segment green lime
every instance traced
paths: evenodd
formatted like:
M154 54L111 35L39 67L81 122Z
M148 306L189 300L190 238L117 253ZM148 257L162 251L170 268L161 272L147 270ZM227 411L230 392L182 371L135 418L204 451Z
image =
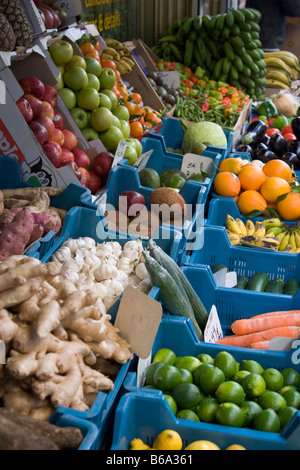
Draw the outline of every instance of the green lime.
M255 416L254 417L252 426L254 430L255 430L274 433L279 433L280 431L280 420L277 414L274 410L269 408L269 409L262 410L260 413Z
M262 378L263 377L266 383L267 389L268 390L277 392L280 391L284 384L284 379L282 375L278 370L273 368L268 368L270 369L266 369L262 374Z
M244 428L245 427L250 427L255 416L261 412L262 408L254 401L244 401L240 406L240 407L243 412L245 416Z
M198 422L200 421L199 418L195 412L191 410L187 409L183 409L176 413L176 418L181 419Z
M255 374L261 375L262 374L264 369L263 368L257 361L251 360L243 360L240 367L240 370L245 370Z
M175 401L171 395L165 394L164 395L164 396L172 410L175 415L177 414L177 409L178 411L177 405Z
M254 399L259 397L265 393L266 389L266 383L262 376L258 374L252 373L250 373L243 379L241 384L245 392L246 396L250 399Z
M198 359L204 364L209 364L214 365L214 359L208 354L202 353L198 355L197 358Z
M214 394L218 388L221 383L225 382L225 377L224 372L220 369L214 366L208 366L207 364L207 368L200 373L199 378L199 386L203 393L208 394Z
M174 365L176 366L174 367L182 368L188 370L191 374L201 365L201 361L195 357L191 356L186 356L182 357L177 357Z
M189 383L183 383L178 385L172 390L171 395L176 402L178 409L191 409L196 406L197 406L200 401L202 397L198 387L196 385Z
M160 390L158 388L153 385L146 385L142 388L144 388L152 390Z
M280 422L281 430L285 429L284 428L289 422L292 418L295 413L297 413L297 409L293 407L289 406L285 407L284 407L279 410L278 415Z
M288 405L283 397L283 396L276 392L270 391L267 390L263 395L259 397L258 402L258 403L262 408L264 410L268 409L272 409L277 413L278 413L280 409Z
M217 367L223 371L226 379L231 379L236 373L238 369L238 365L234 357L229 353L225 351L221 351L223 352L218 353L214 360L214 366Z
M158 368L155 372L153 378L154 385L159 389L163 391L167 391L171 390L175 387L181 383L181 375L178 369L171 365L166 364Z
M238 383L241 384L242 384L243 379L248 375L251 373L248 371L238 371L234 376L232 380L233 380Z
M197 414L201 421L208 423L212 423L215 422L215 417L219 404L217 400L215 398L211 397L206 397L201 400L197 406L196 410Z
M193 375L186 369L177 367L181 375L181 383L193 383Z
M292 385L298 388L299 388L300 384L300 376L298 372L294 369L290 368L287 368L283 370L282 373L284 380L284 385Z
M291 390L296 390L297 392L297 387L290 385L286 385L288 386L284 386L280 391L280 394L283 395L286 391Z
M203 372L204 371L213 367L213 365L209 364L201 364L193 373L193 379L195 384L199 386L200 382L200 376Z
M288 407L292 407L298 409L296 410L300 409L300 394L297 390L291 389L286 391L282 394L282 396L286 402Z
M245 417L243 412L240 407L233 403L228 402L220 404L216 412L216 419L218 423L225 426L236 427L240 428L244 425Z
M233 403L237 405L240 405L245 399L245 394L244 390L242 386L236 382L232 381L224 381L218 388L216 392L216 397L220 404L221 403L228 402Z
M175 364L176 359L176 355L171 349L165 348L161 348L163 349L158 350L154 356L152 360L152 362L160 362L164 364L173 365Z
M159 368L164 365L163 363L159 362L154 362L156 363L152 363L147 367L146 371L145 380L145 384L154 386L153 376L154 376L155 371Z

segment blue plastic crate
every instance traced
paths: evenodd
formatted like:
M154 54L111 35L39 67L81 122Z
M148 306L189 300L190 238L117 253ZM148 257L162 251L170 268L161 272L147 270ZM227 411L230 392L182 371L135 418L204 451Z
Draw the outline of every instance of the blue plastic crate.
M139 437L149 444L158 433L164 429L173 429L178 431L186 444L199 439L209 440L215 443L222 449L234 443L242 445L250 450L283 449L287 450L291 449L295 450L299 448L300 418L300 412L297 412L293 419L281 434L274 434L245 429L240 429L201 422L193 422L176 418L161 391L138 388L136 382L136 373L131 371L128 374L124 383L124 394L120 401L116 411L112 446L111 449L127 450L131 439ZM294 358L295 348L288 353L273 351L258 351L251 349L236 348L200 342L196 339L189 319L174 317L163 317L152 350L152 358L160 348L168 348L174 351L177 356L196 356L200 354L208 354L214 358L221 351L226 351L232 354L239 363L243 360L253 360L259 362L264 369L273 368L280 370L287 368L294 368L299 370L299 366ZM142 408L137 411L128 411L124 405L130 402L143 403Z
M118 207L118 200L120 195L125 191L131 190L136 191L144 196L147 209L150 210L150 198L151 194L154 190L140 185L139 175L137 169L132 167L123 167L119 166L113 168L110 173L109 176L106 189L95 202L96 204L106 193L107 197L106 202L116 208ZM182 239L180 245L180 253L183 254L185 247L186 241L191 239L192 235L193 227L197 226L198 227L203 218L203 213L207 198L207 190L205 187L190 183L184 185L180 192L189 207L189 217L182 227L171 225L164 223L162 226L182 233Z
M168 148L177 149L181 149L183 140L184 133L179 119L175 118L163 117L162 124L153 129L148 132L149 137L157 138L161 140L165 151L166 152ZM211 151L222 154L222 158L226 158L231 149L233 141L233 132L224 130L227 140L227 147L222 147L208 146L206 151Z
M83 440L78 448L79 449L69 449L71 450L86 451L95 450L99 450L99 430L97 426L93 423L85 420L83 420L71 415L65 414L66 415L57 416L50 420L51 424L57 425L62 428L65 427L74 427L79 428L83 435Z

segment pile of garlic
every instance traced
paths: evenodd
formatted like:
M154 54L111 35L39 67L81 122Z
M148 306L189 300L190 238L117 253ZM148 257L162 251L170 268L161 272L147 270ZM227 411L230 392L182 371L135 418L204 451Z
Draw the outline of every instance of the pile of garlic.
M77 285L78 289L90 287L92 285L96 286L99 296L107 310L111 307L122 294L127 286L131 286L148 294L152 287L149 275L144 263L143 253L144 249L141 240L131 240L125 243L123 248L119 242L113 241L105 242L100 244L96 243L94 239L87 237L82 237L75 239L68 239L52 256L51 260L58 262L62 265L62 271L61 275L64 280L69 280Z

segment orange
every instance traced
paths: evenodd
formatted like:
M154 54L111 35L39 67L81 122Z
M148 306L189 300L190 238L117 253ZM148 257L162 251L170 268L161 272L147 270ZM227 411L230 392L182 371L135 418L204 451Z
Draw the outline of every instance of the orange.
M285 179L277 177L270 177L266 179L266 180L262 185L260 191L262 195L266 200L268 202L272 203L276 203L278 198L283 195L288 193L291 191L291 187L287 181Z
M116 73L117 67L116 69L116 64L113 60L107 59L101 59L101 64L102 68L110 68L114 70Z
M157 114L153 112L150 112L146 114L145 119L147 121L153 123L159 124L161 123L161 119Z
M140 122L134 121L130 123L130 125L131 137L138 138L142 136L144 132L143 126Z
M135 113L135 111L136 105L132 102L128 100L129 101L126 101L124 105L128 110L130 114L130 115L134 115Z
M119 71L118 70L114 70L116 75L116 79L117 83L119 83L121 79L121 75Z
M234 173L228 172L221 172L216 175L214 182L214 188L217 194L221 196L229 197L233 197L237 196L240 192L241 188L240 182L238 178Z
M254 190L259 191L262 185L266 181L267 177L260 167L250 164L245 165L238 173L238 177L241 183L242 190Z
M138 116L145 117L146 113L145 109L142 107L138 105L136 105L135 108L134 114Z
M80 47L81 50L84 56L86 56L88 54L97 52L94 46L89 42L84 42Z
M300 218L300 193L293 191L288 194L286 198L281 201L277 203L277 209L281 218L285 220L291 221L292 220L296 220Z
M86 58L90 57L96 59L100 64L100 56L98 52L96 51L89 53L85 55L85 59Z
M133 93L130 95L130 99L132 99L135 103L136 104L138 105L142 103L142 98L140 94L138 93Z
M240 159L234 158L227 158L220 163L218 169L219 172L229 172L233 173L238 174L243 167L244 165Z
M127 101L129 96L127 86L123 83L119 82L116 86L120 94L124 101Z
M276 159L277 160L272 160L266 163L263 168L263 172L269 177L277 177L282 178L289 182L292 180L292 170L288 164L282 160Z
M144 127L146 127L145 132L147 129L151 129L153 126L150 122L146 121L144 123Z
M267 203L263 196L257 191L252 190L249 190L242 192L238 199L237 203L239 210L243 215L247 215L254 211L265 211L267 207Z

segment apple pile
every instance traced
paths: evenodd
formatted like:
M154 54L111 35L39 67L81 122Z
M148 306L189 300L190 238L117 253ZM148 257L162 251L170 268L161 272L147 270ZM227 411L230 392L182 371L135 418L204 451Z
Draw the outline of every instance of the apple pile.
M55 167L58 168L68 165L72 168L82 186L87 187L94 193L102 187L102 181L100 177L89 171L90 165L90 160L87 154L78 147L78 140L75 134L71 131L64 128L64 123L63 116L56 109L58 94L57 90L52 86L46 85L39 79L35 76L28 76L18 81L25 94L16 103L25 120L43 149L46 155Z
M63 40L58 40L49 45L48 50L59 71L58 82L56 88L77 125L88 142L99 139L109 153L115 153L121 140L129 138L124 158L129 158L134 164L143 149L137 143L133 143L130 137L129 112L127 108L113 91L117 81L116 75L113 69L108 67L102 67L98 60L92 57L85 57L74 54L71 44Z
M34 0L34 2L37 7L42 20L47 30L55 29L59 29L67 25L67 12L61 7L54 5L57 0Z

